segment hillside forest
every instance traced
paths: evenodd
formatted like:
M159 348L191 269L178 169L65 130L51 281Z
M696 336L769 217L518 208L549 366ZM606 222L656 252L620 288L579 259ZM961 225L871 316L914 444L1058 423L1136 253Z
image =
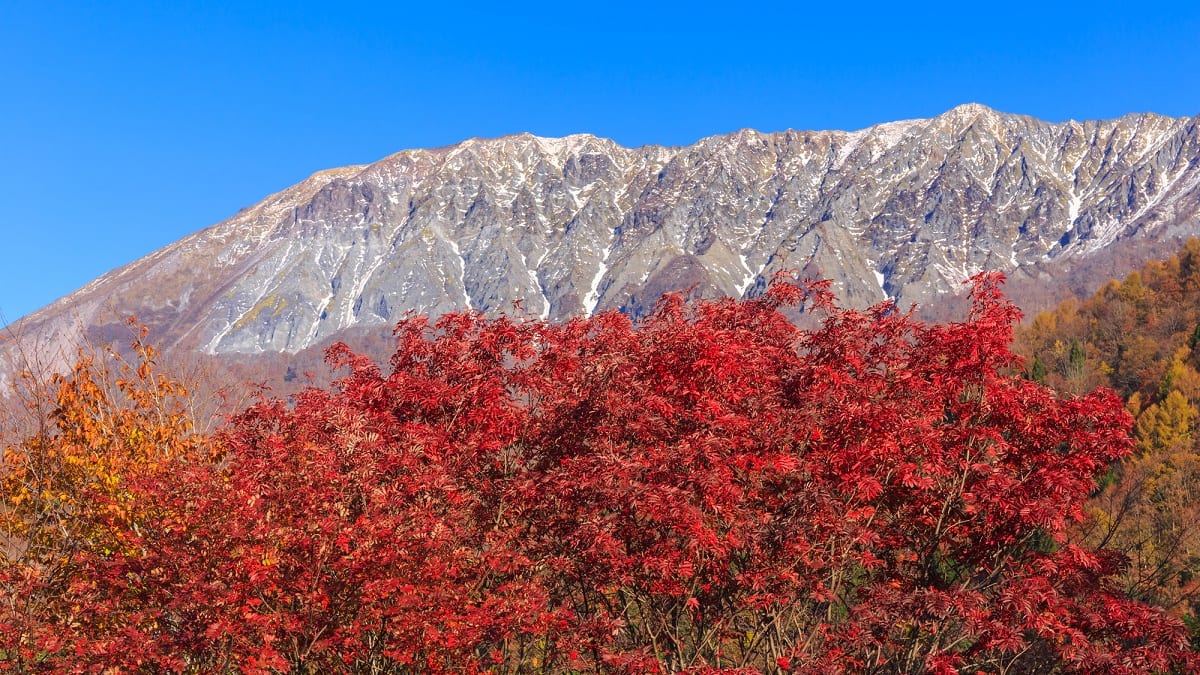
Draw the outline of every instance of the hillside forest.
M1025 356L1025 375L1070 397L1105 386L1117 391L1136 420L1132 433L1135 444L1133 454L1106 474L1089 503L1089 518L1081 530L1082 542L1121 552L1129 561L1121 579L1126 593L1164 607L1187 621L1195 634L1200 607L1200 460L1196 434L1200 397L1200 240L1191 239L1169 260L1151 262L1124 279L1108 283L1090 299L1064 302L1052 311L1041 313L1017 333L1015 350Z
M686 300L670 294L638 321L613 312L561 323L466 313L401 321L386 365L336 344L327 351L332 381L288 397L219 403L203 373L162 361L135 322L129 350L84 349L69 372L50 375L31 368L15 380L5 409L0 494L0 671L19 673L1163 673L1200 671L1195 645L1198 569L1196 425L1200 378L1200 242L1192 241L1177 256L1019 326L1020 312L1004 297L997 273L974 277L970 313L959 322L925 323L887 302L862 311L840 307L824 283L779 278L757 299Z

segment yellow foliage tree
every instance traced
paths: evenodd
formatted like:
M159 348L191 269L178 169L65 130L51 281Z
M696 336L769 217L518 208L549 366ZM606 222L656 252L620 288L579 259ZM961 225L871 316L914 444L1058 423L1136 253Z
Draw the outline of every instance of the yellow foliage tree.
M1127 591L1140 598L1186 613L1193 611L1190 605L1196 601L1200 576L1200 474L1200 456L1196 451L1192 430L1199 413L1179 390L1171 388L1161 401L1146 406L1137 418L1135 431L1138 453L1117 469L1114 478L1092 501L1093 527L1088 536L1089 543L1119 550L1128 555L1130 563L1124 577ZM1176 359L1164 379L1164 385L1181 384L1195 376L1195 372ZM1130 400L1135 407L1141 401Z
M1176 452L1191 446L1192 436L1192 426L1197 416L1197 410L1190 405L1186 396L1173 388L1162 401L1149 406L1138 416L1135 431L1139 451L1144 455L1149 455Z
M1191 364L1192 349L1186 346L1176 349L1171 361L1167 367L1160 385L1159 392L1160 398L1165 398L1173 390L1177 391L1187 398L1191 403L1200 402L1200 373Z
M131 538L121 533L138 532L139 525L154 517L155 505L137 499L134 487L139 478L151 476L169 461L208 458L204 438L196 432L186 404L187 393L181 385L156 371L156 351L145 342L145 329L141 329L127 357L110 350L98 354L82 352L70 372L52 375L40 387L36 373L23 373L24 391L41 393L20 403L29 417L23 426L31 431L22 438L5 438L0 477L0 629L8 617L71 613L71 607L56 607L63 590L72 576L72 560L83 552L106 556L118 551L128 554ZM37 635L9 635L2 641L10 658L19 649L45 650ZM37 622L25 620L20 625L35 626Z

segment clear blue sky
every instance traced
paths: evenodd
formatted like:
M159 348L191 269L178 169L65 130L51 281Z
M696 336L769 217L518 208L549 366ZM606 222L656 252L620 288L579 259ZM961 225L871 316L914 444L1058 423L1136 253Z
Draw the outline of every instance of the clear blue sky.
M323 168L374 161L395 151L526 131L549 137L587 131L626 144L682 144L738 129L853 129L895 119L931 116L970 101L1050 120L1107 118L1144 110L1177 116L1200 114L1200 3L917 3L872 8L856 2L802 3L560 3L509 8L506 3L360 2L103 2L4 0L0 7L0 311L10 322L110 270L213 223Z

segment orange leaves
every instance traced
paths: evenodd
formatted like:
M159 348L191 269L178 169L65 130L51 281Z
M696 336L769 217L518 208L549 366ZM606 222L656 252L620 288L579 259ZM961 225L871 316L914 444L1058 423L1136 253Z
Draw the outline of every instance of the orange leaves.
M8 610L51 622L55 615L74 616L80 604L73 591L81 558L139 554L136 531L158 515L160 505L140 498L139 482L160 479L164 464L199 453L202 446L185 411L182 387L154 371L155 350L137 340L132 346L133 364L114 354L82 354L70 373L52 375L47 388L27 387L27 391L47 390L53 402L50 406L26 399L26 411L38 416L32 434L22 439L6 439L3 469L0 473L0 539L7 543L0 555L0 567L25 581L4 587ZM22 653L20 645L42 644L42 650L55 651L42 637L63 630L32 620L0 640L0 652ZM90 579L85 587L94 587L104 579ZM69 630L63 638L76 638Z
M5 470L0 479L0 496L8 505L3 511L4 527L24 540L25 554L35 560L82 548L117 546L102 524L106 513L122 521L131 517L129 484L138 476L154 474L161 462L188 455L200 447L184 409L182 387L153 371L154 349L135 341L132 352L140 360L132 365L113 353L104 361L83 353L70 375L53 375L54 407L36 434L5 448Z

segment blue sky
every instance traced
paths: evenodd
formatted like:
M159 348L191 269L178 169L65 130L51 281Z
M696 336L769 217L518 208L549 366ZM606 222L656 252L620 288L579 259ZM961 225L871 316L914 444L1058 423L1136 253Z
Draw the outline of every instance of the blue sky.
M626 144L682 144L738 129L853 129L895 119L932 116L966 101L1051 120L1108 118L1142 110L1183 117L1200 113L1200 3L919 3L873 7L859 3L652 3L484 4L376 2L94 2L5 0L0 7L0 308L9 322L68 293L97 276L214 223L322 168L370 162L399 150L527 131L548 137L588 131Z

